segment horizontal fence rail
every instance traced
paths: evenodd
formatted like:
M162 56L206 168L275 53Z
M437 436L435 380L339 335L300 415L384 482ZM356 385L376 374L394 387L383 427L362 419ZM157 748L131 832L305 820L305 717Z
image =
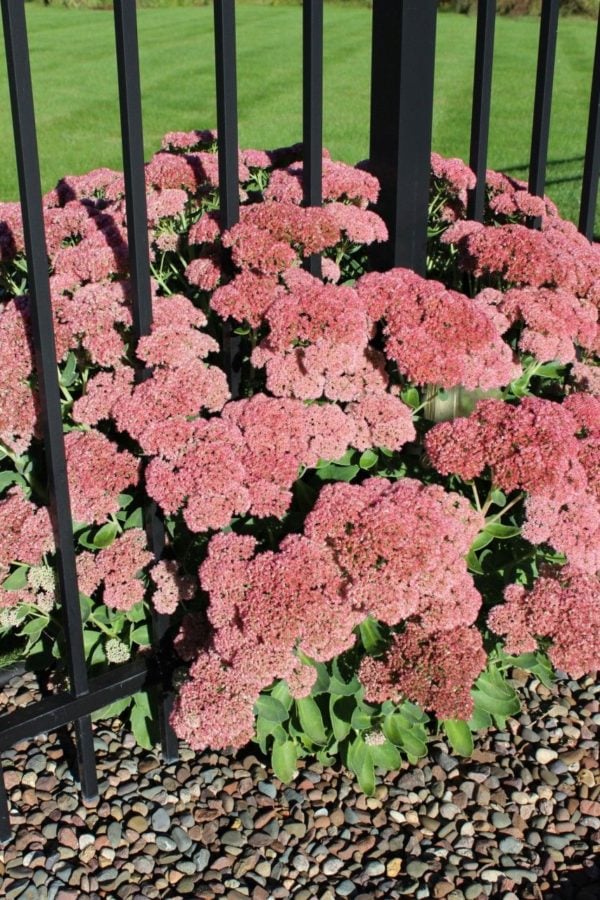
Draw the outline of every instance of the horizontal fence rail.
M84 798L98 796L91 715L110 703L147 689L153 690L155 715L160 729L163 759L176 760L178 743L168 721L173 699L162 659L170 617L152 614L152 655L139 655L133 662L111 667L104 674L89 679L85 658L61 414L24 0L1 0L11 105L27 259L33 346L39 383L41 418L65 639L69 687L0 718L0 751L34 736L74 723L79 777ZM407 266L426 274L428 208L433 109L437 0L373 0L370 138L370 166L382 186L377 208L388 226L390 240L373 258L377 267ZM114 0L114 21L129 253L129 273L135 338L151 333L152 315L136 0ZM220 221L223 230L239 222L239 167L235 0L214 0L214 20ZM302 121L303 203L309 207L322 205L323 140L323 0L304 0L302 18ZM496 0L478 0L469 161L477 180L469 196L468 214L479 221L484 218L496 15ZM529 190L542 196L546 179L560 0L543 0L539 44L529 172ZM579 227L590 240L593 235L600 167L600 27L598 23L592 78ZM233 398L241 396L240 344L230 321L225 328L224 362ZM148 541L157 560L164 550L164 527L155 505L149 504L145 511ZM0 842L10 838L9 806L0 768ZM320 277L322 259L316 254L307 260L307 270ZM140 380L148 375L140 364L137 375Z

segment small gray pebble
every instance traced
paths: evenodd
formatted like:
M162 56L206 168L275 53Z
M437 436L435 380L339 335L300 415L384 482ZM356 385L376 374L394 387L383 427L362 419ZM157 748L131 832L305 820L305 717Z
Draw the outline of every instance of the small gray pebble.
M165 832L169 830L171 822L169 813L164 808L159 808L153 813L151 818L153 830L157 832Z

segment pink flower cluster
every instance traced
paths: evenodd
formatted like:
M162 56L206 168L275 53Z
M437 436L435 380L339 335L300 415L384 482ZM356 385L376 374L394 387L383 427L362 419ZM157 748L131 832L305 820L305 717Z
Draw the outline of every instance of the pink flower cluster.
M40 563L45 553L50 552L54 546L54 539L48 509L44 507L38 507L23 496L20 488L13 486L0 500L0 518L2 525L0 532L0 582L5 579L12 563L19 563L34 566Z
M499 226L484 226L476 222L462 221L446 230L441 241L457 244L461 266L479 278L501 278L509 286L559 288L581 297L586 297L596 305L600 305L600 245L589 243L573 224L554 216L547 219L543 230L539 231L520 224L510 224Z
M26 451L33 437L36 425L36 408L34 395L29 382L33 366L29 341L29 332L27 305L23 300L9 300L0 306L0 441L14 452L20 455Z
M65 437L65 448L70 489L72 513L75 521L81 523L102 523L112 514L116 514L119 508L118 495L132 484L137 484L141 464L126 450L119 451L114 443L97 430L90 431L71 431Z
M397 702L406 697L442 719L469 719L473 711L473 701L469 690L487 663L487 657L479 631L475 627L459 626L451 631L431 632L414 622L409 622L402 633L394 635L392 645L383 659L365 658L360 665L359 678L365 688L365 700L378 703L390 700Z
M307 400L323 397L343 402L358 401L371 392L383 393L389 383L383 356L369 346L372 329L362 298L353 288L326 284L302 271L293 269L284 274L287 290L282 287L277 291L264 315L271 331L253 352L252 361L256 367L266 367L267 387L272 394L282 397L295 397Z
M113 372L100 372L89 381L84 395L74 405L73 416L78 421L93 424L103 419L113 419L120 430L128 432L148 454L167 452L171 446L177 446L179 432L187 435L191 426L188 420L199 415L202 410L218 412L230 397L225 376L220 369L205 362L205 357L219 348L216 341L200 329L207 323L204 314L182 295L154 298L154 322L151 334L140 339L137 351L138 358L153 367L152 376L133 385L133 369L129 366L120 366Z
M542 573L531 590L517 584L511 585L505 591L505 603L494 607L487 619L491 630L506 637L506 650L513 655L536 650L538 638L550 638L552 643L547 653L554 665L574 678L580 678L586 673L600 671L600 634L597 626L600 609L600 582L596 577L567 566L563 569L549 570Z
M144 598L146 590L143 582L138 577L143 569L154 559L152 553L146 549L147 541L145 533L142 529L130 529L118 537L110 546L95 553L82 553L77 559L78 577L80 590L89 597L103 584L102 600L108 606L118 610L127 611Z
M354 441L354 424L337 405L307 405L296 400L270 398L260 393L249 399L230 403L223 410L223 420L238 427L241 437L240 460L244 469L244 482L248 491L251 515L283 517L292 500L291 487L298 477L300 467L314 467L320 459L339 459Z
M598 311L591 302L563 289L523 287L510 289L504 294L498 292L497 307L508 319L511 324L524 324L518 344L522 351L533 354L540 361L556 360L565 364L576 360L576 346L582 347L592 352L600 350L600 333L598 323Z
M557 208L548 197L541 198L529 193L527 183L498 172L488 170L486 176L486 184L490 194L489 207L496 217L504 217L510 220L516 219L520 221L527 218L541 218L544 225L548 217L558 216Z
M376 203L379 192L378 180L368 172L340 162L335 162L324 156L322 164L322 196L325 201L349 200L365 208L370 204ZM303 197L302 179L303 175L303 165L299 161L283 169L278 169L272 173L269 184L264 194L266 200L274 200L283 202L302 203Z
M464 558L478 532L484 527L481 515L473 510L467 500L436 486L405 478L393 483L381 478L371 478L359 485L336 484L323 487L313 511L306 518L305 533L310 539L324 542L333 553L338 564L348 579L346 590L349 598L364 612L390 625L396 625L411 616L418 615L430 630L445 630L475 621L482 600L467 570Z
M468 197L468 191L475 187L476 177L472 170L459 158L445 158L434 152L431 156L431 169L432 177L442 182L445 192L450 196L441 211L441 218L446 221L452 222L465 215Z
M152 596L152 603L158 613L170 615L175 612L179 604L192 599L196 590L196 584L192 578L181 573L178 564L175 560L168 560L164 559L156 563L150 571L151 578L156 588Z
M172 720L176 732L195 748L241 746L252 737L252 708L261 691L278 678L285 678L296 697L308 695L317 672L302 663L299 652L316 661L326 661L354 646L353 629L370 613L393 625L410 615L420 615L419 633L425 639L433 632L438 643L455 646L451 636L439 638L438 631L457 632L464 651L453 670L449 659L437 664L453 681L443 687L452 698L470 674L480 672L481 640L476 630L465 627L475 620L481 601L462 559L483 521L461 497L405 479L394 484L374 477L360 486L343 484L325 487L306 523L305 534L286 537L277 552L256 553L256 539L231 533L213 536L200 571L201 584L210 596L208 615L213 631L209 649L200 649L176 704ZM226 717L216 715L215 696L222 689L231 705ZM418 572L431 552L434 557L425 572ZM480 643L475 647L472 630Z
M156 445L157 457L150 462L146 474L147 491L167 513L173 513L182 508L185 521L191 530L197 532L226 527L233 515L283 516L292 501L291 488L302 467L314 467L320 459L338 459L351 446L365 440L370 431L394 442L394 448L415 437L409 409L395 398L383 409L374 405L357 405L346 413L336 405L307 405L296 399L277 399L258 394L250 399L231 402L225 406L219 419L175 423Z
M66 293L61 292L60 276L53 279L53 307L57 356L59 360L63 359L69 350L85 349L91 362L106 367L117 366L126 352L123 330L131 325L131 316L129 292L124 282L101 282L87 284Z
M509 383L520 374L520 368L513 360L511 350L502 340L493 318L482 306L462 294L445 288L441 283L423 278L410 270L397 268L383 273L370 273L362 277L357 284L357 291L373 320L384 319L385 355L396 363L400 372L417 384L429 383L446 388L462 385L467 388L495 388Z
M589 573L600 569L600 400L589 394L574 394L561 404L535 397L527 397L517 407L495 400L480 401L471 417L438 424L426 437L427 452L435 467L443 474L456 474L467 480L474 479L489 467L493 483L505 491L523 490L527 492L527 520L523 529L524 536L534 544L548 543L567 556L571 564Z

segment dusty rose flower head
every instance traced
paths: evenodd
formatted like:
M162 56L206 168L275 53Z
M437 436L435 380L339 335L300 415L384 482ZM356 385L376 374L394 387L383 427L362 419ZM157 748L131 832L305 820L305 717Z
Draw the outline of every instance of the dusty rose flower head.
M154 565L150 572L150 576L156 588L152 596L152 602L158 613L170 615L175 612L180 602L188 601L194 596L196 585L191 577L181 574L176 560L161 560Z
M324 157L322 167L322 196L325 201L350 200L364 207L371 203L376 203L379 192L379 183L373 175L365 171L340 162L335 162ZM303 167L301 162L297 162L285 169L277 169L272 175L264 195L267 200L285 201L299 204L303 201L302 178Z
M439 282L424 279L407 269L393 269L385 273L370 273L362 277L357 284L357 291L373 320L384 319L385 353L411 381L420 384L429 383L448 388L460 385L472 389L479 387L484 389L495 388L507 384L518 376L520 369L513 361L511 349L503 342L491 316L480 306L464 295L446 288Z
M521 585L510 585L505 592L506 603L493 608L488 617L488 623L492 630L506 637L505 646L509 653L518 654L536 649L539 636L553 640L548 652L553 664L574 678L581 678L584 674L598 671L600 667L600 642L598 627L600 584L598 578L568 566L563 569L550 569L543 573L530 591Z
M237 669L225 666L217 653L204 654L194 665L194 677L180 688L171 717L171 723L179 738L186 741L193 750L201 750L207 748L241 748L254 738L254 704L258 698L258 692L254 686L246 684L243 674Z
M481 400L470 417L437 424L428 434L426 440L427 452L435 467L443 474L454 473L467 480L479 475L487 465L491 468L494 484L507 491L522 489L535 494L551 496L567 495L576 487L585 487L585 474L578 460L579 446L576 421L565 405L535 397L527 397L516 407L497 400Z
M29 340L29 329L28 310L26 301L14 299L0 305L0 441L19 455L26 451L33 437L36 425L36 400L29 381L32 374L33 363Z
M161 142L161 148L165 150L194 150L206 145L211 146L217 139L217 131L214 129L204 129L185 132L178 131L165 134Z
M499 307L512 323L524 323L524 328L519 341L520 350L531 353L542 361L557 360L564 363L575 361L577 345L591 350L598 345L598 314L594 306L588 301L564 290L527 287L509 290L502 297Z
M466 500L437 486L425 486L416 480L405 478L393 484L381 478L371 478L359 485L339 484L325 486L305 523L305 534L312 540L323 541L330 549L348 580L347 595L364 612L392 626L421 611L437 629L452 628L459 624L471 624L476 618L481 599L466 568L464 558L476 535L483 526L483 519Z
M405 698L416 702L440 718L469 719L473 711L473 702L470 692L472 685L485 666L487 658L479 631L473 627L460 626L452 631L431 633L416 622L409 622L402 634L394 635L391 646L382 660L366 657L360 665L359 677L365 688L365 699L375 703L391 700L397 702Z
M102 523L112 514L116 514L119 508L118 495L131 485L136 484L139 476L139 461L125 450L119 451L115 444L98 431L71 431L65 437L65 446L73 517L76 522L85 523Z
M48 509L44 507L38 507L23 496L20 488L13 486L0 500L0 520L2 524L0 531L0 580L7 574L8 567L13 561L34 566L40 563L44 554L52 550L54 546L53 534Z
M356 423L357 433L354 444L357 449L364 450L373 447L383 447L393 450L399 450L405 444L415 439L416 433L412 420L411 409L399 398L389 393L372 393L357 403L349 404L346 411Z
M144 598L145 588L139 576L142 570L153 560L153 555L147 548L147 539L143 529L130 529L122 534L108 547L96 553L83 553L77 557L77 565L80 590L90 597L99 587L103 586L102 600L107 606L120 610L127 611Z

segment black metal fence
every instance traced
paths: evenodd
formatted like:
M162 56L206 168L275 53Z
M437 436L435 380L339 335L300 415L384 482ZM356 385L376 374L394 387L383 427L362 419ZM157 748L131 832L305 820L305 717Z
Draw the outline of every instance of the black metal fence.
M74 723L80 784L84 798L94 799L98 792L90 715L113 701L152 687L160 732L164 760L177 759L177 741L167 721L172 700L161 670L161 646L169 624L168 617L156 614L153 621L153 656L138 658L90 680L86 669L60 405L24 0L0 0L2 13L28 269L33 344L41 399L41 420L47 465L50 508L56 543L56 565L66 640L69 688L0 718L0 752L20 741ZM403 265L425 274L437 7L437 0L373 0L370 166L382 185L378 210L388 224L390 239L378 261L381 266ZM134 329L137 338L150 332L152 321L140 85L135 0L114 0L114 12ZM239 213L235 16L235 0L214 0L215 50L221 222L226 229L237 223ZM323 0L303 0L303 88L304 204L321 204L323 40ZM496 0L479 0L473 95L470 163L478 179L469 199L469 215L481 220L484 208ZM542 195L545 183L559 0L543 0L529 178L530 191ZM594 59L579 228L588 238L592 238L600 165L600 26ZM147 530L154 555L160 556L165 535L153 505L146 510ZM0 842L10 839L9 807L0 771ZM227 335L230 385L234 396L239 393L239 375L233 367L235 335ZM314 255L307 263L312 274L320 274L320 258Z

